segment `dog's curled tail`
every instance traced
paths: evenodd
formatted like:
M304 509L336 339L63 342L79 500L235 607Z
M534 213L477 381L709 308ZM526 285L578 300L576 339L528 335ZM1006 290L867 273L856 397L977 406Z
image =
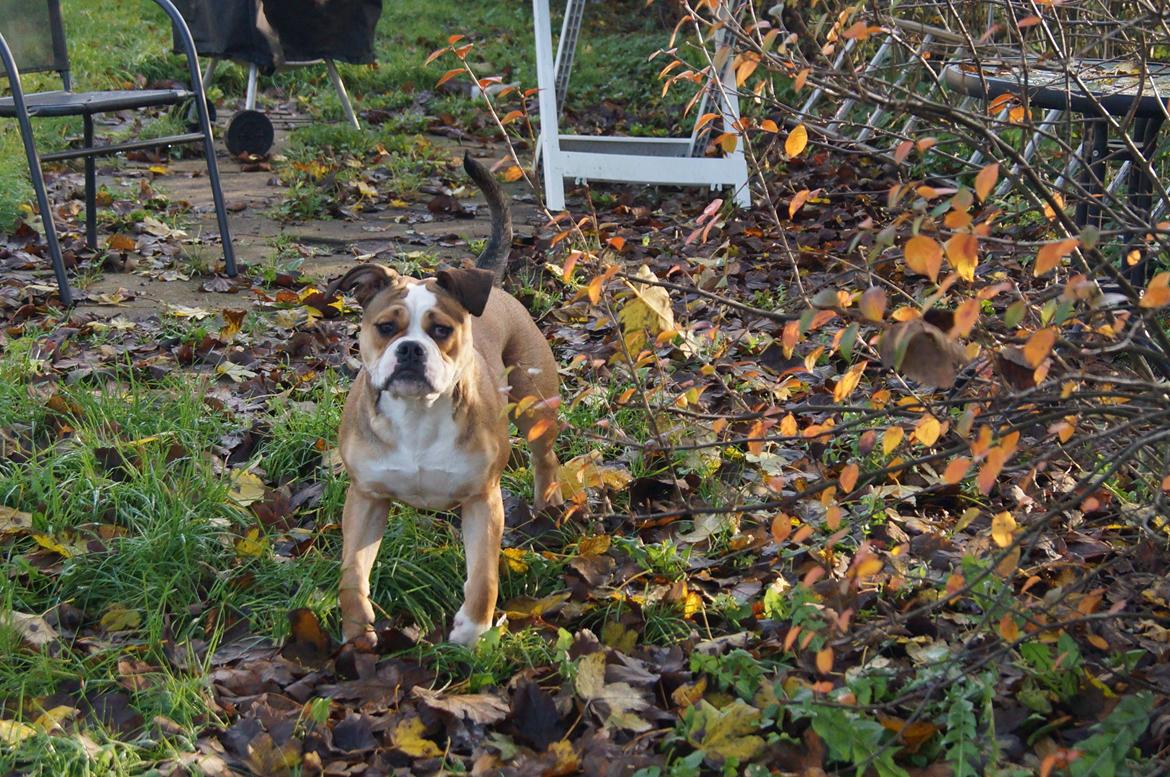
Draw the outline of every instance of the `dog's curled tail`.
M489 170L465 152L463 164L467 173L484 194L491 214L492 228L490 237L485 247L476 260L476 268L493 271L497 285L502 279L510 252L513 234L510 209L505 194Z

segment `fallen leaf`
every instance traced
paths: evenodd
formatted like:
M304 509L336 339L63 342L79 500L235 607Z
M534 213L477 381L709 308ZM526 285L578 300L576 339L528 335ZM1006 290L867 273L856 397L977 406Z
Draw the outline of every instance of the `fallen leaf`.
M761 712L740 699L736 700L720 710L705 700L699 701L698 706L687 732L687 740L695 748L703 751L711 762L720 764L734 758L741 765L753 759L765 745L764 739L756 734Z
M432 758L441 756L443 752L436 743L423 737L426 726L418 716L411 716L400 721L390 732L391 744L397 749L409 756L416 758Z

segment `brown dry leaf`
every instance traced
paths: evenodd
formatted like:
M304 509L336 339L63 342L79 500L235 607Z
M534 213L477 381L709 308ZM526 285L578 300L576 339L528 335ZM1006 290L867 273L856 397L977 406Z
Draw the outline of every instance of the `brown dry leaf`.
M957 374L956 367L966 361L966 350L938 328L922 319L917 318L894 325L882 335L879 350L884 365L897 371L912 379L924 384L946 389L954 384Z
M443 711L460 718L464 718L476 724L487 725L503 720L509 713L509 703L495 695L485 693L446 695L418 686L412 690L413 695L429 708Z
M604 724L605 728L616 728L639 732L647 731L653 726L635 713L647 708L651 705L630 683L622 682L606 684L605 677L606 655L604 651L597 651L581 658L578 662L578 669L574 685L579 696L589 702L600 702L608 711Z
M632 479L632 475L625 469L617 466L601 464L602 458L601 451L595 449L578 456L561 465L558 476L563 498L570 500L584 494L585 490L606 487L616 491L624 489Z
M11 629L19 634L23 642L30 646L38 648L51 643L58 638L58 634L42 616L14 611L0 612L0 625Z

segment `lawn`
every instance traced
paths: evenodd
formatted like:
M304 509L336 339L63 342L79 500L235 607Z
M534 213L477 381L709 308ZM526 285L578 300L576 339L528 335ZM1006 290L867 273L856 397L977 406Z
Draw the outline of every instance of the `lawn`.
M759 177L754 209L738 209L707 191L578 186L569 194L575 220L548 223L516 183L517 234L507 286L528 308L557 356L563 390L558 439L565 513L534 514L525 442L517 437L504 481L506 519L498 623L471 649L444 642L462 595L464 557L456 517L395 506L371 582L381 644L375 654L340 646L337 584L346 478L336 448L341 410L356 368L357 303L323 297L324 284L360 256L421 276L478 248L457 143L501 160L506 145L463 77L436 85L455 57L426 58L461 34L476 74L518 84L496 113L528 107L520 91L534 85L528 3L401 0L384 5L374 67L342 67L365 129L346 128L323 68L277 73L260 101L304 117L269 160L220 160L270 198L232 216L265 227L259 256L234 280L216 272L217 244L202 239L208 217L169 189L196 181L197 161L178 153L109 164L97 252L79 245L76 195L58 213L86 305L68 312L55 305L32 218L13 126L0 133L0 639L0 772L54 775L209 774L765 775L914 777L1156 775L1170 750L1166 388L1110 342L1125 320L1095 318L1051 221L1014 192L991 201L984 170L940 183L922 142L907 167L806 142L763 102L745 105ZM610 0L590 4L567 117L583 129L649 134L678 133L688 93L659 84L677 3ZM65 0L77 84L113 87L181 76L160 13L144 0ZM978 221L982 252L960 279L963 254L948 238ZM243 70L222 67L212 95L224 107L243 96ZM157 132L181 121L165 114L103 128L108 136ZM79 124L38 122L44 149L76 141ZM57 196L77 190L78 166L51 168ZM507 127L522 160L532 151L525 121ZM1063 287L1034 271L1033 254L1044 248ZM336 246L302 237L332 225ZM764 97L796 92L788 73Z

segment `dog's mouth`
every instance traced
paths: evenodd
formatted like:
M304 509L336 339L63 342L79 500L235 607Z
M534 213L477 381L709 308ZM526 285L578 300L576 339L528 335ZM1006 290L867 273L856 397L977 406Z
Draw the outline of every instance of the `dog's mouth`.
M434 389L424 370L417 367L398 367L383 386L382 391L398 397L410 397L425 396L433 393Z

